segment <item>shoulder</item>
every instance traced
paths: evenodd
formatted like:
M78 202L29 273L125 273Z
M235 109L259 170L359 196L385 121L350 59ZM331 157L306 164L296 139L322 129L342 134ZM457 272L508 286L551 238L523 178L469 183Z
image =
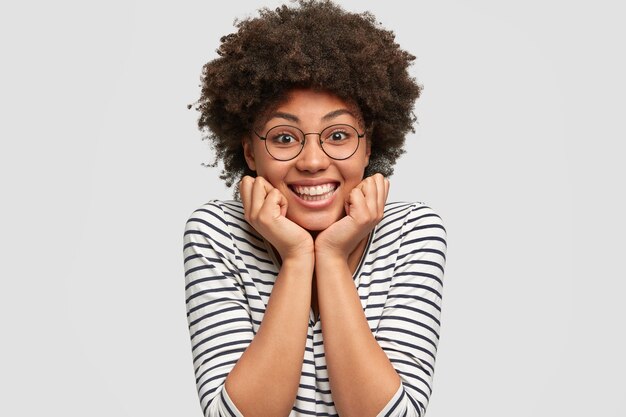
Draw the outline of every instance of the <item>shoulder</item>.
M237 201L226 201L212 200L195 209L188 218L185 228L186 231L193 230L198 230L208 232L211 230L219 229L219 231L225 231L229 222L238 220L245 221L243 217L243 209L241 203Z
M212 200L193 211L186 222L184 235L186 240L191 235L195 235L202 238L221 243L222 248L230 252L236 247L249 245L258 245L263 240L258 234L245 220L243 207L241 201L230 200L224 201Z
M421 202L407 203L402 202L387 204L384 220L388 216L390 226L388 226L379 233L375 240L381 240L380 247L388 246L390 250L395 251L396 272L400 272L407 275L426 274L433 277L441 284L447 251L447 233L442 220L436 211L429 206Z
M419 228L436 228L441 229L445 234L445 229L443 225L443 220L434 209L422 202L392 202L385 205L385 209L384 216L379 225L380 228L393 224L400 227L404 230Z
M213 200L204 204L192 212L186 221L184 233L185 239L192 235L207 239L225 242L231 240L230 225L234 222L241 221L246 222L243 218L243 209L240 202L234 201L223 201Z
M447 245L447 233L442 219L434 209L422 202L392 202L386 204L384 217L375 229L373 242L376 246L396 248L401 251L408 250L416 246L437 246L444 252Z

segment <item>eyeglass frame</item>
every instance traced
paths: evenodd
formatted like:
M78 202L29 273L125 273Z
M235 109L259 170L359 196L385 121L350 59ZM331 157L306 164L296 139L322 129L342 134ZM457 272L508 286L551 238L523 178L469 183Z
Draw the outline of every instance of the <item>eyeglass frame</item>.
M256 136L265 143L265 149L272 158L278 161L284 162L292 160L298 157L302 152L306 143L306 135L318 135L320 139L318 139L321 150L331 159L341 161L346 160L353 156L358 151L360 144L360 139L366 136L366 132L359 133L356 127L346 123L338 123L326 127L319 132L310 132L306 133L296 126L290 125L279 125L273 126L266 131L269 132L273 129L281 127L286 127L293 128L301 132L303 136L303 140L301 144L300 149L296 155L288 159L278 159L269 151L267 143L267 132L265 136L259 135L254 129L253 131ZM348 156L344 158L334 158L327 153L323 146L323 142L321 135L324 131L335 126L347 126L353 129L357 135L357 146L353 152Z

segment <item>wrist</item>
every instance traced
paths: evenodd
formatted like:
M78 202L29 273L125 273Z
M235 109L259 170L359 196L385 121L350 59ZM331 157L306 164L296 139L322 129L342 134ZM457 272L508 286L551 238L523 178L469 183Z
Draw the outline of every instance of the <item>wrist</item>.
M341 251L329 250L315 250L315 265L317 268L324 267L334 267L338 266L347 265L348 261L348 256Z
M315 255L315 247L312 239L309 234L306 238L300 241L300 243L295 245L275 246L276 251L280 257L282 264L287 260L297 262L305 262L309 261L313 263Z
M349 255L348 251L347 251L342 248L337 247L323 243L319 240L316 240L314 245L315 259L317 265L318 260L323 261L347 261Z
M305 270L310 268L312 270L315 264L315 254L313 250L308 251L304 250L285 254L284 257L281 253L281 262L283 266L299 268L303 268Z

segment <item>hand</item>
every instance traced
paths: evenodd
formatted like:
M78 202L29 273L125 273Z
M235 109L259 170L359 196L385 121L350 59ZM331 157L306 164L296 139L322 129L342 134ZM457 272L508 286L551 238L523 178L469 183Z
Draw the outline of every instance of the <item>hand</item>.
M338 256L346 260L361 240L367 236L380 221L383 217L385 203L387 199L389 188L389 181L378 173L370 177L366 178L351 191L345 205L346 216L336 222L320 233L315 240L315 256Z
M288 258L300 258L305 255L313 258L314 254L313 240L309 232L285 217L287 212L287 200L283 194L262 177L256 177L244 176L240 184L240 194L243 205L245 218L257 231L275 247L284 262Z

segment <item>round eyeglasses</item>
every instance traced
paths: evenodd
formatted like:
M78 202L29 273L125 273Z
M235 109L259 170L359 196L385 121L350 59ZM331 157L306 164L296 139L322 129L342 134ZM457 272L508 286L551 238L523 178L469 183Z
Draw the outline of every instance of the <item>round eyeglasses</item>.
M349 158L356 153L359 146L360 139L364 137L365 133L359 133L353 126L345 124L336 124L327 127L319 133L313 132L305 133L300 129L294 126L288 125L280 125L270 128L264 137L254 132L259 139L264 141L267 152L275 159L281 161L287 161L296 158L301 152L304 147L307 135L319 135L319 143L324 153L329 157L336 160L344 160Z

